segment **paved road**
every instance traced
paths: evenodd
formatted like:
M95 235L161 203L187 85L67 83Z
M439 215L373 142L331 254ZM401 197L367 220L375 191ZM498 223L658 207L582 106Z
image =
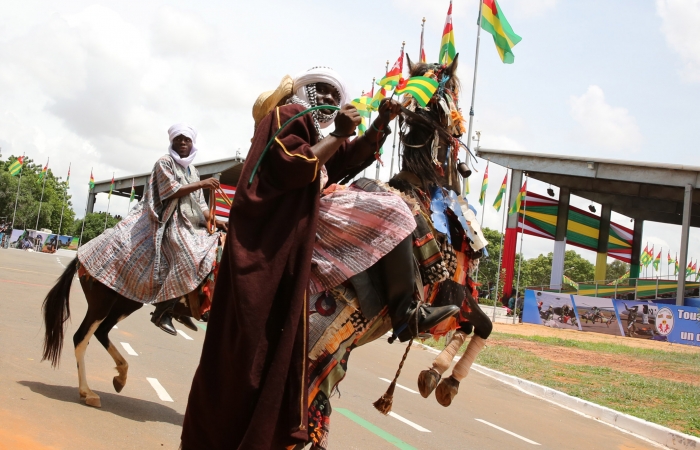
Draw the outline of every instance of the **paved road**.
M85 313L86 304L78 282L74 283L71 296L71 319L60 368L53 370L47 362L40 363L43 330L40 318L41 301L70 257L0 249L0 449L176 449L190 384L200 353L205 331L190 332L172 338L149 323L150 306L143 308L118 326L109 336L130 363L128 383L120 395L114 392L111 380L116 373L112 359L94 338L86 354L89 385L102 399L102 409L89 408L79 402L71 337ZM340 396L332 399L331 449L587 449L648 449L654 446L620 431L521 393L492 379L474 372L462 383L461 391L450 408L442 408L433 398L425 399L415 392L416 375L429 365L434 355L419 348L413 348L398 383L410 390L398 388L395 395L393 416L384 417L373 409L372 404L385 390L396 369L405 348L380 340L353 352L348 376L340 385ZM160 396L148 379L155 379L163 389ZM121 342L129 345L137 355L128 355Z

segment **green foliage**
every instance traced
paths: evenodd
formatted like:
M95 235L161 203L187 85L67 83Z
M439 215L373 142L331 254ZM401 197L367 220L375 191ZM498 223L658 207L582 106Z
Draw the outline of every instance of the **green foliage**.
M623 275L630 270L630 265L618 260L616 260L611 263L607 264L606 273L606 280L615 280L619 278Z
M103 233L105 229L105 213L89 213L85 218L85 224L83 229L83 219L76 219L73 224L72 229L73 236L81 236L81 230L83 231L81 244L86 243ZM121 220L114 217L110 214L107 218L107 228L112 228Z
M30 158L26 158L22 169L21 184L20 177L10 175L7 167L18 158L14 156L10 156L7 161L0 161L0 221L4 216L7 222L11 222L13 215L18 186L20 187L14 226L15 229L25 229L46 228L51 229L54 233L58 232L62 208L63 210L63 224L61 234L69 234L69 229L74 220L75 214L72 208L71 197L67 192L64 199L64 192L68 185L59 177L55 177L50 168L48 171L42 200L42 187L43 181L38 180L42 169L42 164L35 164ZM39 212L40 199L41 201L41 213L37 227L37 216Z

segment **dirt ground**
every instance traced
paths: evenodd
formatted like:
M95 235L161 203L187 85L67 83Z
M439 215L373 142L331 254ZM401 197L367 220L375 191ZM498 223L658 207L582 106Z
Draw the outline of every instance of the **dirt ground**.
M488 345L504 346L530 352L541 358L560 363L568 364L607 367L620 371L666 380L670 380L700 386L700 380L696 373L688 373L687 369L680 367L672 367L667 364L653 365L648 360L635 358L628 355L613 354L573 348L548 345L535 342L512 339L501 339L490 341ZM599 343L612 343L637 348L644 348L683 353L700 353L700 348L696 347L639 339L558 329L526 324L507 325L503 324L496 324L495 328L497 332L527 336L540 336Z

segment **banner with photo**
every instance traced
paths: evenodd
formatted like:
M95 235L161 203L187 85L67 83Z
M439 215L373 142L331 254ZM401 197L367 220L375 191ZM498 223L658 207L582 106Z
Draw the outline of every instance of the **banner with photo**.
M76 237L73 237L68 246L68 250L77 250L78 248L79 241L79 237L75 236Z
M554 328L559 328L581 330L579 318L575 310L571 295L541 291L526 290L525 295L525 302L523 312L523 322L538 324Z
M620 318L620 330L623 335L630 337L655 340L690 345L700 346L700 308L691 306L680 306L661 303L659 304L643 302L615 300L614 304Z
M72 240L72 236L66 236L62 235L50 234L45 241L43 247L41 251L45 253L55 253L56 250L63 248L68 248Z
M573 304L580 319L580 330L588 332L594 332L613 335L620 335L620 330L617 318L618 316L615 310L612 299L606 298L600 298L572 295Z

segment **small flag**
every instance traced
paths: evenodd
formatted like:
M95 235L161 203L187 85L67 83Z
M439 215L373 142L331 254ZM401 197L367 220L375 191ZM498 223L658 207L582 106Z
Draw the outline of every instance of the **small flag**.
M47 173L49 160L47 158L47 162L46 164L39 175L39 181L42 181L46 175Z
M351 105L355 107L360 115L364 117L368 117L372 108L371 106L372 98L363 95L358 98L351 101Z
M112 192L115 186L114 174L111 181L109 192L108 195L108 199L112 198L111 197Z
M627 271L626 273L621 276L617 279L607 284L610 285L618 285L623 281L629 278L630 274L630 271Z
M680 269L679 270L679 265L678 256L676 252L676 257L674 262L675 264L674 276L678 274Z
M419 63L427 63L426 55L424 49L424 30L425 18L423 18L421 35L420 42L420 49L419 53L420 59Z
M482 205L484 204L486 192L488 187L488 162L485 170L480 191L479 204Z
M652 259L652 257L648 249L648 244L647 244L640 258L640 264L646 267L651 263Z
M498 193L493 205L497 211L500 211L506 191L507 185L507 180L508 176L507 173L506 173L501 186Z
M661 249L653 262L654 269L658 271L661 261Z
M382 86L380 90L375 93L373 97L370 105L371 105L372 110L378 110L380 104L383 99L387 97L387 92L385 88L383 87Z
M450 3L444 28L441 42L441 46L439 56L439 60L440 64L448 65L452 63L456 55L454 36L452 21L452 0Z
M667 265L671 265L674 261L671 257L670 254L670 250L667 255Z
M70 186L69 185L70 175L70 169L71 165L69 162L68 176L67 174L66 183L66 187Z
M218 189L215 194L215 203L216 205L215 214L219 216L225 217L229 217L230 207L226 201L224 196ZM223 184L220 184L220 187L226 195L226 197L232 202L235 196L236 191L236 187Z
M514 56L512 52L512 48L523 39L515 33L503 14L497 0L483 0L481 8L481 19L480 17L481 28L492 35L499 55L503 63L510 64L514 62Z
M429 77L415 76L399 83L396 87L395 93L399 95L404 94L410 94L421 107L425 108L433 96L439 85L438 82Z
M469 178L465 178L464 181L465 185L464 192L465 198L466 196L466 195L470 194L470 185Z
M129 202L130 203L134 200L135 196L135 191L134 178L132 178L132 183Z
M358 132L357 134L359 138L365 134L366 134L367 128L367 116L366 116L361 113L361 122L358 126Z
M690 276L692 273L693 269L692 262L692 258L691 260L686 268L686 277Z
M577 290L579 289L579 284L572 280L572 279L565 275L563 275L563 284L570 286Z
M17 158L13 163L11 163L8 169L11 175L11 176L15 176L19 174L21 171L25 157L23 156Z
M95 182L93 174L91 169L91 172L89 182L89 189L93 190L95 186Z
M403 62L404 52L402 47L400 56L389 71L388 71L384 77L377 82L378 85L383 86L387 86L396 87L401 79L403 71Z
M526 181L521 188L521 189L516 197L514 202L509 212L509 215L511 215L519 212L522 203L525 199L526 195L526 187L527 181Z

